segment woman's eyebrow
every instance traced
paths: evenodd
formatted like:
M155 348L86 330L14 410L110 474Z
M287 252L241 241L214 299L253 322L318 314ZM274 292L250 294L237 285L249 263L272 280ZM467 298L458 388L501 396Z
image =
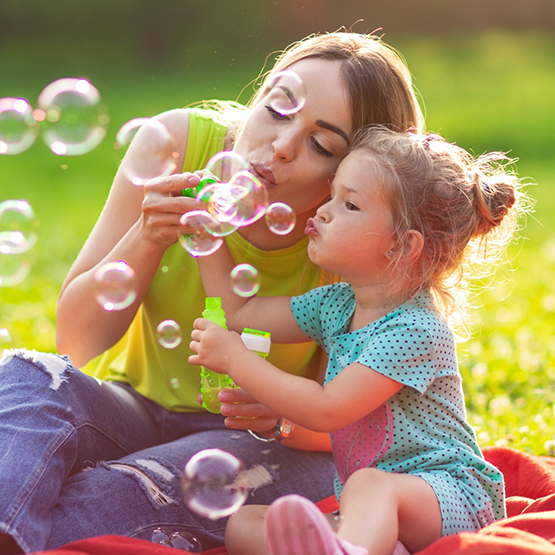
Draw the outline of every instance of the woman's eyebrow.
M348 136L341 128L330 123L326 122L322 120L318 120L314 123L318 126L331 131L337 134L343 138L349 147L350 144L350 140Z

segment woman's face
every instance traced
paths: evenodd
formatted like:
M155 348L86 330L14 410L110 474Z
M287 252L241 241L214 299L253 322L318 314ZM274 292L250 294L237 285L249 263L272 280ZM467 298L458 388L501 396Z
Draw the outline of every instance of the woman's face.
M311 215L329 194L329 183L340 162L347 152L352 133L349 95L340 70L340 62L309 58L295 63L289 68L299 75L303 82L306 93L306 104L297 114L282 116L270 106L271 93L260 99L255 106L235 144L235 150L243 156L249 164L251 172L258 177L268 190L270 203L280 201L292 207L298 218L304 214Z

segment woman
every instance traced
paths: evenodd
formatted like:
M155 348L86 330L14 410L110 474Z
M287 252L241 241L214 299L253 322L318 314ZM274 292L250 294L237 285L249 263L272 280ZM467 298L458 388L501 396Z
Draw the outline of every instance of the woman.
M199 385L198 369L187 364L188 348L164 349L156 342L155 329L161 320L174 319L187 331L203 308L204 295L195 260L177 244L179 219L183 213L199 208L195 200L180 196L181 189L198 185L196 174L216 152L232 148L242 155L268 192L270 202L282 201L294 208L297 226L288 236L271 234L262 219L226 238L237 262L249 262L260 271L263 295L299 294L325 282L325 276L307 260L304 225L328 195L328 182L348 150L354 131L375 122L396 129L422 128L422 118L406 68L394 52L374 37L343 32L309 38L283 53L246 112L230 105L222 112L195 109L170 111L157 117L177 139L178 170L170 177L151 180L143 187L134 187L122 169L118 171L102 214L64 282L58 304L58 349L72 360L31 352L19 352L0 369L0 406L5 407L0 423L0 448L7 454L0 463L0 532L26 552L53 547L81 538L110 533L150 539L180 531L196 534L205 549L222 544L225 520L210 520L189 512L181 499L178 476L190 456L203 449L217 447L236 454L256 477L247 503L267 504L281 495L296 492L314 501L333 493L329 485L334 471L327 435L313 435L299 427L283 442L262 443L242 430L251 429L263 439L274 437L277 417L242 390L221 392L222 416L204 412L196 402ZM131 306L121 311L105 312L94 299L94 272L105 262L125 260L138 276L138 296ZM301 77L306 91L306 105L296 114L282 116L266 102L272 75L289 67ZM323 356L312 343L295 346L273 346L270 361L289 372L317 379ZM132 166L142 155L140 132L131 144L121 165ZM35 410L21 410L25 398ZM93 378L75 368L89 363L85 369Z

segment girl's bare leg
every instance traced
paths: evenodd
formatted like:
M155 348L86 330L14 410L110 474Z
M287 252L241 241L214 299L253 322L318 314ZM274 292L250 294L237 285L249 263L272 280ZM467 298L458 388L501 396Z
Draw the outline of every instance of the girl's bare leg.
M269 555L266 545L265 536L265 519L268 507L261 505L245 505L236 513L229 518L226 528L225 535L225 544L229 555Z
M394 550L397 540L401 541L412 554L426 547L441 536L442 520L438 501L431 486L421 478L405 474L395 474L367 468L359 470L348 479L341 498L340 511L343 518L339 526L338 535L354 544L367 548L370 555L390 555Z

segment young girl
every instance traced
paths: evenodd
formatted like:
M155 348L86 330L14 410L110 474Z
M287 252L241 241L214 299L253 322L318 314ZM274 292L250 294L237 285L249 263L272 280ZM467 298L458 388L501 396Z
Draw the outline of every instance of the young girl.
M252 298L247 300L234 296L222 268L234 266L228 250L202 261L201 273L207 294L222 296L230 328L239 331L245 326L271 331L274 342L293 343L314 340L327 351L329 359L324 385L285 373L246 349L239 336L203 319L196 320L192 336L190 361L230 375L235 382L282 416L311 430L330 432L336 466L335 492L340 502L341 521L336 533L313 503L294 494L277 499L268 509L250 505L231 517L226 532L226 544L231 554L389 554L403 545L411 552L418 552L443 535L476 530L505 515L502 474L482 457L474 434L465 417L464 399L453 334L444 316L453 310L466 262L474 262L472 252L483 258L493 242L503 247L512 235L523 200L518 179L505 173L500 153L473 159L467 152L434 135L396 133L376 126L360 134L332 180L330 199L306 225L311 260L326 270L339 274L346 281L318 288L298 297Z

